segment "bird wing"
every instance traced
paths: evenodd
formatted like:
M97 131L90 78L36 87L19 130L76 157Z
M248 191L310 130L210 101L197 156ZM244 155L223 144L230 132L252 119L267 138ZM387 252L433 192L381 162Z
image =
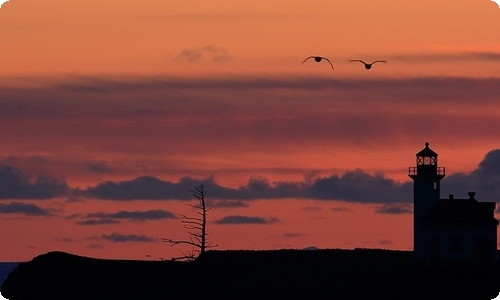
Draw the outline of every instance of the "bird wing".
M334 67L330 60L328 58L324 57L321 58L324 59L327 61L328 61L328 62L331 66L333 70L334 68Z
M307 57L307 58L303 60L302 64L306 61L311 58L314 58L314 56L311 56Z
M387 61L383 60L375 60L377 61L373 61L371 64L377 63L378 62L387 63Z
M360 62L366 65L368 64L366 63L362 60L356 59L354 60L348 60L351 62Z

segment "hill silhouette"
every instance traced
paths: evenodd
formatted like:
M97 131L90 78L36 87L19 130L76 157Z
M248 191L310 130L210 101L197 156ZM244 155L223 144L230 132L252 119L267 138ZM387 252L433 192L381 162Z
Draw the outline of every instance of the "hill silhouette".
M35 257L32 261L21 263L8 277L0 288L1 294L9 300L28 299L219 299L259 299L263 298L278 299L361 299L365 298L390 299L493 299L500 293L500 266L456 265L429 266L414 264L411 251L395 251L372 249L343 250L339 249L320 250L226 251L209 251L193 262L114 260L89 258L61 252L51 252Z

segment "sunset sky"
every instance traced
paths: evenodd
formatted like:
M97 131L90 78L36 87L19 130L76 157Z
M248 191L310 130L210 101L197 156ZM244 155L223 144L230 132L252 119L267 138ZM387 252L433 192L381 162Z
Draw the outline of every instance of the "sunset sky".
M22 261L54 249L92 257L138 259L170 259L186 249L160 242L161 238L188 239L178 214L196 215L186 204L195 201L188 189L203 183L210 206L208 232L218 249L353 248L358 247L412 250L412 181L406 174L426 141L439 155L439 166L445 166L447 176L442 182L441 197L467 198L467 191L475 191L478 201L500 201L500 7L490 0L435 1L299 0L254 1L202 0L175 1L89 0L9 0L0 7L0 261ZM353 59L388 61L367 70ZM326 62L302 61L310 55L329 57L336 70Z

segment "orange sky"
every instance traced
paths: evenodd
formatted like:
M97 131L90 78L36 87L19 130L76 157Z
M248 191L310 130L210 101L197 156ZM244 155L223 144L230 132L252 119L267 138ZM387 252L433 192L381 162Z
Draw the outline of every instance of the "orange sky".
M395 0L369 1L283 1L238 3L224 0L175 2L152 0L142 4L136 1L56 0L9 0L0 9L0 185L8 191L0 195L0 238L9 246L0 248L0 261L26 260L42 252L57 249L91 256L144 259L177 256L177 250L154 240L161 237L184 237L179 220L166 218L157 221L144 216L157 208L175 214L188 212L183 199L136 200L108 199L102 194L87 194L101 183L127 181L138 185L140 176L153 176L174 186L184 177L214 183L225 189L247 188L257 194L249 178L265 178L277 191L280 182L309 185L323 178L348 181L348 173L360 168L370 178L366 193L378 189L376 173L396 183L390 185L397 195L408 181L407 168L414 165L415 155L428 139L451 179L443 181L443 196L450 192L466 195L454 173L463 172L472 183L477 173L495 183L500 174L482 171L487 163L495 167L496 155L484 156L499 147L500 117L500 8L490 0L400 2ZM330 198L288 195L246 199L243 193L228 199L214 192L215 200L237 200L238 207L215 207L212 212L213 221L232 215L261 218L263 224L211 224L211 235L221 249L263 249L316 247L329 248L379 247L395 249L412 249L411 193L399 199L342 194L333 190ZM114 213L121 211L140 212L143 219L114 219L115 224L81 225L94 212ZM472 184L480 201L500 200L500 190ZM387 60L366 71L361 64L348 59ZM310 55L327 56L335 66L334 71L324 62L302 61ZM128 242L114 241L112 233L122 234ZM54 192L60 182L66 185L64 194ZM13 178L27 185L20 188L12 185ZM21 193L21 189L33 189L33 194ZM399 208L396 213L383 205Z

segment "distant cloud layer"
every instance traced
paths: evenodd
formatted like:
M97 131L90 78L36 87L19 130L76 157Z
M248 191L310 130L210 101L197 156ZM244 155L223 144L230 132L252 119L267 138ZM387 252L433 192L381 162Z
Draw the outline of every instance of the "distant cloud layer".
M476 198L480 201L493 201L500 202L500 149L494 149L487 153L476 169L469 173L457 173L449 175L442 180L442 187L441 185L442 196L445 197L449 194L454 194L454 198L468 198L468 192L477 192Z
M69 188L63 178L56 178L46 174L34 176L24 173L18 168L8 165L0 165L0 199L49 199L64 196Z
M219 184L211 177L203 179L184 177L177 182L163 180L153 176L142 176L134 179L121 181L104 181L96 185L85 188L70 188L63 179L58 179L47 175L31 176L12 166L2 165L0 169L0 199L50 199L69 195L86 198L121 201L142 200L192 200L192 195L186 191L202 183L208 193L209 203L216 207L248 207L247 200L296 198L326 200L340 200L359 203L387 204L376 209L378 213L394 214L411 213L411 207L403 204L412 203L412 182L397 182L380 173L371 174L359 169L347 171L339 175L306 177L303 181L270 181L263 177L251 177L246 184L235 187L226 187ZM457 173L449 175L442 180L441 190L443 198L450 194L456 194L455 198L464 198L470 190L477 192L477 199L484 201L500 201L500 149L494 149L487 153L476 169L469 173ZM81 225L113 224L125 219L130 220L147 220L175 218L171 212L160 210L151 210L147 211L122 211L114 213L101 212L89 214L79 221ZM32 215L49 214L49 211L33 205L14 202L0 207L0 214L17 211ZM303 211L315 211L317 206L302 207ZM331 208L336 211L345 211L341 208Z
M192 49L184 49L178 56L173 59L179 61L185 60L186 61L197 62L208 56L208 59L212 60L216 62L221 62L226 61L230 59L230 55L228 53L226 49L218 47L214 45L207 45Z
M209 196L216 199L237 200L296 198L305 198L325 200L344 200L353 202L370 203L405 202L412 200L411 193L412 185L408 183L400 183L385 177L382 173L370 174L360 169L348 171L341 175L333 175L326 177L319 177L313 180L309 179L301 182L283 181L269 182L265 177L251 177L247 184L236 188L224 187L215 182L212 177L202 180L186 177L177 182L164 181L155 177L139 177L132 180L116 182L107 181L80 192L82 196L101 199L114 200L138 200L142 199L161 200L175 199L180 200L187 200L193 198L185 191L197 185L203 184Z
M111 242L119 243L134 242L138 242L145 243L154 242L155 240L154 238L146 236L145 234L140 235L134 234L127 234L113 233L108 235L104 234L100 236L100 238Z
M50 209L46 209L36 205L32 204L28 204L17 202L13 202L6 204L0 203L0 214L21 214L29 216L49 216L53 214L54 210Z
M263 225L276 223L279 222L279 219L275 217L270 217L266 218L253 216L231 215L227 216L226 216L221 219L214 221L214 223L221 225L225 225L232 224L230 225L247 224L259 224Z
M414 62L414 63L437 62L474 61L489 61L496 62L500 61L500 52L483 52L471 52L449 53L450 52L442 53L416 53L412 54L410 53L406 54L394 55L390 56L390 60L403 61L409 63Z
M168 211L157 209L159 210L137 211L121 211L113 213L102 212L90 213L82 216L78 215L74 215L67 218L72 219L77 218L82 220L77 222L78 224L83 225L92 225L115 224L120 223L120 220L137 221L161 220L164 219L173 219L177 217L174 214Z

